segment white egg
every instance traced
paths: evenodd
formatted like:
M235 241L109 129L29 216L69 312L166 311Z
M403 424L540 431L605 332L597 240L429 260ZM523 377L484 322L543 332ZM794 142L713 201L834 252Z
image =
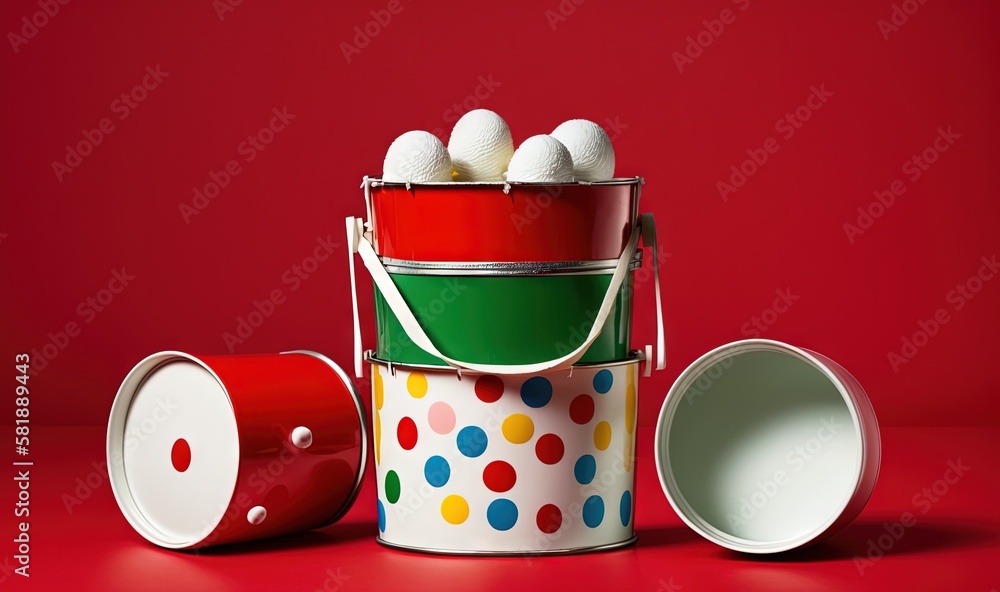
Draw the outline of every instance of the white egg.
M601 126L591 121L582 119L573 119L561 124L550 134L566 146L572 156L575 179L579 181L601 181L610 179L614 177L615 155L610 139Z
M456 174L455 181L501 181L514 151L510 130L504 120L495 112L484 109L477 109L464 114L454 126L448 144L448 149Z
M562 143L550 135L537 135L529 138L522 143L512 156L506 176L506 180L510 182L535 182L562 183L574 181L573 168L573 162L570 153Z
M385 156L382 180L392 182L446 182L452 180L452 162L444 145L437 137L425 131L409 131L396 138L390 146Z

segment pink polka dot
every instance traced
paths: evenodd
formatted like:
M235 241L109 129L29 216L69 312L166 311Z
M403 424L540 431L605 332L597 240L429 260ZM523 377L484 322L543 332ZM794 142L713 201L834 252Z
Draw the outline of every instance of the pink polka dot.
M437 433L442 435L450 433L454 428L456 424L456 416L454 411L451 406L444 402L439 401L431 405L428 412L428 422L432 430Z
M417 442L418 436L417 428L414 420L408 417L403 417L400 421L397 427L397 438L400 446L406 450L412 450L415 446Z

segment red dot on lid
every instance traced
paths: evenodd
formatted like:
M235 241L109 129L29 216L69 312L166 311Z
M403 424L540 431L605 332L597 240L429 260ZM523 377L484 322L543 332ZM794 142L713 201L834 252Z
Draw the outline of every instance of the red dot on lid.
M171 452L171 461L174 469L180 472L186 471L190 465L191 461L191 450L187 441L183 438L179 438L173 444Z

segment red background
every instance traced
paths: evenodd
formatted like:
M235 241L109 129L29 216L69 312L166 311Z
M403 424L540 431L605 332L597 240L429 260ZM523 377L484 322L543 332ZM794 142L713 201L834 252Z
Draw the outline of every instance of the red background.
M211 2L69 3L15 51L9 41L39 9L34 1L16 0L0 5L3 141L0 265L7 280L0 295L0 360L59 341L65 345L32 380L32 417L35 424L103 426L120 379L141 357L162 349L224 354L224 337L276 288L288 298L235 352L246 353L305 348L322 351L347 368L351 363L351 316L343 217L363 214L361 175L377 174L391 139L409 129L449 132L457 105L489 107L506 118L517 142L578 116L603 123L614 137L619 176L645 176L642 210L655 212L663 248L669 367L641 384L640 425L652 426L669 384L686 365L716 345L750 336L747 323L771 306L777 289L799 296L761 335L819 351L841 363L865 385L883 426L996 426L1000 420L997 366L1000 281L989 281L958 311L948 294L998 251L996 171L1000 94L1000 5L990 1L902 3L916 11L885 37L877 22L893 18L894 1L799 2L774 0L646 2L401 2L402 10L348 62L342 50L388 1L272 3L245 2L220 17ZM234 158L242 171L188 224L178 209ZM940 477L937 465L879 488L881 511L891 518L925 479ZM723 199L716 185L772 137L779 147L739 190ZM106 117L115 127L61 182L51 167ZM284 106L296 118L250 163L237 148ZM898 179L907 189L852 244L844 228ZM295 291L281 279L328 235L341 246ZM942 308L948 319L908 362L893 369L889 356ZM948 127L961 136L915 181L902 168ZM157 65L169 75L122 120L112 104ZM122 268L136 278L89 322L79 309ZM814 85L833 93L790 138L774 125L806 102ZM634 345L653 342L652 289L638 290ZM56 497L102 457L97 437L54 492L51 513L64 512ZM713 41L679 71L674 55L700 33ZM366 346L374 344L370 284L360 281ZM651 486L644 511L670 517L665 500ZM105 485L98 519L121 527ZM718 36L705 32L726 8L734 11ZM11 423L13 400L4 396L1 421ZM81 332L65 341L58 335L73 321ZM950 441L952 432L926 431L932 441ZM997 490L992 480L982 489L985 503ZM479 87L483 78L499 84L490 91ZM366 520L374 503L362 499Z
M891 17L892 2L806 3L755 2L584 3L553 30L546 14L560 3L402 3L402 11L348 64L341 50L386 2L241 5L220 20L210 2L63 7L28 43L4 50L4 211L0 257L10 283L3 292L2 339L5 360L16 351L40 349L72 320L82 329L35 379L37 421L49 424L103 424L119 380L143 355L166 348L218 354L227 350L222 336L274 289L284 289L289 299L235 351L247 353L310 347L350 365L351 331L347 254L343 246L294 292L280 278L311 253L318 236L342 243L343 216L363 214L360 177L378 172L391 139L408 129L450 130L453 105L475 96L480 76L501 83L480 104L505 116L517 142L575 116L627 125L615 140L619 174L646 177L642 208L656 214L664 247L669 369L642 384L641 421L650 426L673 378L698 355L721 343L745 337L744 324L773 304L775 290L788 288L801 298L762 335L823 352L851 370L865 386L884 425L996 424L1000 416L995 367L1000 286L989 283L896 373L886 357L947 302L947 292L977 271L980 257L998 253L995 176L1000 88L996 4L928 2L885 40L876 22ZM843 227L897 178L909 189L851 245ZM723 201L715 185L772 136L781 146L743 187ZM107 116L116 128L59 183L51 164ZM187 225L179 209L233 158L242 163L242 172ZM949 125L962 137L914 183L900 169ZM77 312L78 305L96 294L122 266L137 279L89 324ZM285 105L296 118L249 164L237 147ZM671 56L729 7L736 17L681 73ZM123 121L110 105L156 65L169 74ZM834 94L786 141L774 123L805 102L815 84ZM651 290L642 290L637 305L636 346L653 340ZM8 2L0 19L6 31L16 31L35 3ZM364 308L366 339L372 345L373 315ZM362 302L370 302L370 285L362 280Z

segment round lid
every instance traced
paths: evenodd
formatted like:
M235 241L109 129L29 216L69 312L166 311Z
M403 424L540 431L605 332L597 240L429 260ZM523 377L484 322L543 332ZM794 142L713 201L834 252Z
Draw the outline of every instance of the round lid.
M872 412L862 389L847 372L820 355L770 340L747 340L724 345L701 357L680 374L664 401L656 431L655 454L661 485L672 506L686 523L705 538L730 549L754 553L771 553L800 547L825 534L846 513L861 511L874 483L878 452L877 431ZM861 414L859 397L868 410Z
M108 438L109 473L116 498L127 519L138 532L153 543L169 548L182 548L192 546L207 537L221 521L235 490L239 465L239 436L234 412L226 390L212 371L194 357L176 352L161 352L141 361L126 378L119 391L112 409Z

